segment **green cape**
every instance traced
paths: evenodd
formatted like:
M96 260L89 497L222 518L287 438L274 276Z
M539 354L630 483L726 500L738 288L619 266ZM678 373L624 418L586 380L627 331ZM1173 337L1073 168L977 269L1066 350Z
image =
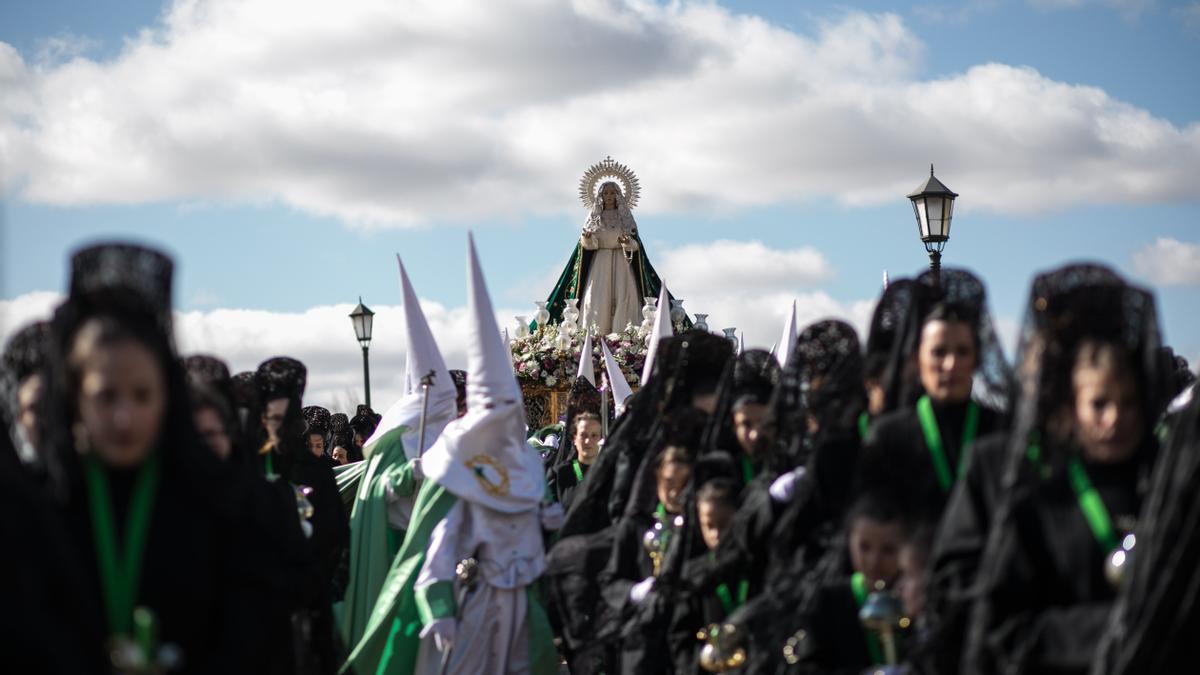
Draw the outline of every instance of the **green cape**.
M344 644L356 645L361 639L399 546L398 537L389 525L387 487L391 485L394 493L404 496L413 494L416 482L413 478L411 462L407 459L401 439L408 427L400 426L388 432L373 444L370 458L362 462L366 467L357 481L350 523L351 533L350 550L354 552L350 559L349 581L338 618Z
M443 519L457 498L435 482L426 480L418 492L411 523L399 552L395 557L366 626L363 637L355 646L340 672L344 674L352 671L358 675L411 675L414 671L420 642L419 633L423 625L420 617L414 590L415 581L425 559L426 549L434 527ZM532 586L529 591L530 656L532 672L536 675L558 675L558 663L550 624L535 590Z

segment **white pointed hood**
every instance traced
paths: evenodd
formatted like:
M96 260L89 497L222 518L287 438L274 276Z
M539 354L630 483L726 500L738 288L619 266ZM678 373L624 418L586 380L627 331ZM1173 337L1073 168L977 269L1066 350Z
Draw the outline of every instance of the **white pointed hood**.
M468 237L468 306L470 317L468 336L467 414L449 424L437 441L421 459L425 475L459 498L505 513L517 513L538 507L544 493L543 471L539 453L525 443L525 414L520 390L512 370L510 353L504 344L477 257L473 239Z
M581 350L580 359L576 378L584 378L595 387L597 386L593 361L593 342L589 331L585 337Z
M789 314L784 324L783 332L773 351L781 367L786 367L795 348L798 336L797 330L796 311L796 303L794 299L791 305Z
M405 455L410 459L419 456L422 450L419 446L419 432L423 395L420 380L426 374L433 370L434 378L429 394L424 444L426 449L432 445L446 425L456 417L457 413L455 386L433 336L402 263L397 255L405 320L405 344L407 355L405 375L405 395L388 409L374 432L364 445L364 457L369 459L380 442L388 433L402 426L406 428L401 435Z
M647 355L642 372L639 385L644 387L652 371L660 340L674 335L670 319L669 293L664 279L661 287L652 330L647 347Z
M602 339L601 344L609 386L615 403L617 418L624 413L627 400L633 393L619 365Z

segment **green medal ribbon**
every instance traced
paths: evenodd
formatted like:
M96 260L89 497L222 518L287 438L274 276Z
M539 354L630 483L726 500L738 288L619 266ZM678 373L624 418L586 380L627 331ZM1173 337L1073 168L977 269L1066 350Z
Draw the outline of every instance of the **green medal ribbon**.
M160 461L157 453L149 458L136 477L124 531L123 552L119 557L115 520L107 476L97 460L92 455L84 460L84 469L94 541L96 549L109 630L113 635L132 637L134 621L134 606L137 596L141 566L160 475Z
M868 593L865 577L862 572L855 572L851 577L851 588L857 607L861 610L867 599ZM869 656L874 665L884 665L883 651L877 635L864 629Z
M1109 514L1098 492L1089 479L1082 463L1076 456L1069 461L1067 468L1068 476L1082 513L1088 524L1095 539L1106 553L1117 548L1118 540Z
M717 587L716 593L724 608L727 616L739 607L745 603L748 597L749 586L749 582L743 579L738 583L736 604L727 584L723 583Z
M578 482L583 482L584 474L579 461L577 459L573 461L573 469Z
M862 441L866 441L869 435L869 431L870 417L868 412L864 411L860 413L857 419L858 430Z
M951 472L930 397L924 394L918 401L916 408L925 439L939 484L944 492L949 492L956 477L961 475L970 446L976 435L978 427L979 407L973 400L968 403L965 417L959 464L955 473Z
M744 482L748 484L753 481L755 474L751 460L743 454L740 458L741 467L744 480Z
M273 470L272 451L268 451L266 455L265 462L265 476L269 478L275 475Z

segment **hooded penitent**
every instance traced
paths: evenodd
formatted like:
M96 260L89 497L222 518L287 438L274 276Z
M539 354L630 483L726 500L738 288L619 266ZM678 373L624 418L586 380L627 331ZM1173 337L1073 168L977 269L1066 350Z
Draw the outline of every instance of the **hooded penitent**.
M362 478L357 481L351 522L351 548L354 552L345 602L340 620L343 637L347 644L354 645L362 638L383 583L411 519L417 485L412 462L434 443L448 423L456 418L456 390L402 263L398 260L405 321L406 371L404 375L405 394L390 407L364 447L365 461L361 463ZM420 437L423 408L425 421L423 446ZM429 383L427 407L424 382Z
M472 240L469 244L468 285L471 322L468 347L467 414L448 424L421 461L426 478L418 494L409 528L360 641L351 654L344 671L408 674L421 667L436 671L440 655L426 653L433 648L433 638L419 639L421 629L455 610L454 593L443 584L439 575L418 594L415 588L418 574L431 563L437 568L456 540L447 537L469 536L470 526L459 527L467 517L479 528L490 518L532 526L538 557L516 568L496 564L485 555L502 555L502 551L479 550L480 578L468 602L487 613L499 594L509 593L506 602L524 602L528 610L526 626L504 625L504 631L468 626L477 610L464 605L459 641L450 655L450 672L459 672L464 659L475 659L474 650L497 641L529 640L528 658L535 672L556 671L552 644L548 644L548 625L536 602L519 600L511 593L519 589L523 595L527 575L540 573L543 566L538 511L545 490L540 455L525 443L525 420L519 388L511 369L511 359L500 335ZM501 589L493 575L513 572L512 585ZM441 524L451 516L459 523L452 528ZM508 646L494 653L510 654ZM456 559L449 564L452 577Z
M536 508L545 492L540 459L525 442L525 418L520 389L511 371L511 357L505 348L472 242L468 269L469 311L473 319L469 334L467 396L467 415L449 424L423 458L424 474L456 496L504 513L515 513Z

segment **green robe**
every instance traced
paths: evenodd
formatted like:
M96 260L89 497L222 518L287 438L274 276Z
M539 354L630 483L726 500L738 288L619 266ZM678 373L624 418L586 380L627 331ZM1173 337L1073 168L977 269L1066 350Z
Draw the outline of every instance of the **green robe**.
M400 426L390 431L373 444L370 458L360 463L366 465L355 485L353 508L350 520L352 552L347 590L338 614L339 627L345 644L356 645L363 636L379 595L400 545L401 533L389 525L387 487L391 485L393 494L410 497L415 491L417 482L413 477L412 462L407 459L401 439L408 427Z
M340 672L344 674L352 671L358 675L412 675L420 643L419 633L423 626L414 591L416 579L424 562L428 543L434 528L447 514L457 498L433 481L425 481L419 490L410 525L399 552L395 557L374 607L369 616L362 639L357 643ZM536 675L558 675L558 664L551 628L535 588L531 587L529 593L530 654L532 671Z

